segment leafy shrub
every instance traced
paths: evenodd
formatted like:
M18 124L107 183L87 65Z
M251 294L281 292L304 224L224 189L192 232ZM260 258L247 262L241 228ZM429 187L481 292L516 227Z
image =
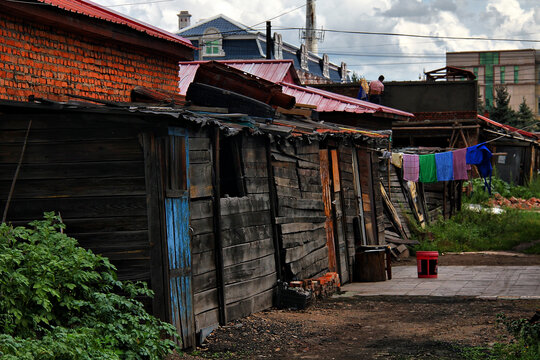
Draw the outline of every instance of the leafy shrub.
M492 348L486 347L473 347L465 348L463 353L467 359L476 360L535 360L540 359L540 323L531 323L525 319L518 319L514 320L508 319L504 314L497 314L497 324L504 326L513 339L508 343L495 343Z
M176 348L175 344L161 336L173 337L175 333L174 326L162 322L147 313L136 297L152 296L152 292L142 283L121 282L117 280L114 267L108 260L78 246L76 240L62 233L65 226L54 213L46 213L43 220L30 223L31 228L16 227L0 224L0 358L5 359L159 359Z
M480 251L485 250L509 250L518 244L540 238L540 213L530 212L508 209L503 214L495 214L484 211L477 212L467 209L463 209L450 219L446 220L441 219L431 224L424 229L418 228L415 236L421 243L415 247L415 251L424 250L436 250L442 252Z
M491 180L492 188L492 194L497 193L506 198L514 197L518 198L529 199L535 197L540 199L540 177L538 176L532 179L527 186L512 185L502 180L494 173ZM470 197L464 200L469 203L483 204L487 202L490 197L489 193L485 190L484 180L480 178L470 179L468 183L472 184L472 192ZM468 182L463 185L467 186Z

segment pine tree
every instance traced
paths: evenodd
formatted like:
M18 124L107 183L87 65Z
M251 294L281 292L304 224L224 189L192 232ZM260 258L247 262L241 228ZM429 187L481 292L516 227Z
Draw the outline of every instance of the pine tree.
M494 101L493 107L489 110L489 114L491 119L500 123L516 126L512 124L517 123L517 116L516 112L509 107L510 98L511 98L505 86L500 86L495 89L496 91L496 95Z
M519 107L517 114L518 122L518 126L514 126L520 129L524 128L528 131L539 131L540 127L531 109L527 104L524 97L523 100Z

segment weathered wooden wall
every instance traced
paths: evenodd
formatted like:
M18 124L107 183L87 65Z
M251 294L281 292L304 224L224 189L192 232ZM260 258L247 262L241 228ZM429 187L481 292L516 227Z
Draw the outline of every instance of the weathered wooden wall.
M343 277L342 282L348 281L351 276L356 252L355 245L356 240L354 236L353 221L355 217L359 216L359 210L358 201L354 189L354 180L352 160L353 162L352 153L356 150L354 145L350 143L346 143L339 147L339 163L341 186L341 191L343 199L343 212L345 228L345 240L342 247L340 241L340 252L342 265L342 269L347 269L347 275ZM345 262L345 255L348 255L348 260Z
M227 307L227 320L233 320L267 308L272 307L273 291L277 283L276 270L274 256L274 245L272 237L268 180L266 168L266 158L265 139L261 137L246 137L242 139L241 153L245 184L246 196L235 198L221 198L221 211L224 269L225 296Z
M228 321L239 318L272 306L273 290L277 282L272 234L268 180L266 168L264 138L243 137L241 148L243 175L246 196L238 197L226 197L219 199L221 212L220 218L223 261L223 269L224 295L226 307L226 317ZM190 133L191 223L193 230L192 248L193 262L195 314L197 331L219 324L218 277L216 266L215 237L213 210L214 204L212 180L213 146L211 138L205 131Z
M278 199L277 222L283 248L286 276L292 279L305 279L322 275L328 271L328 250L326 246L325 219L322 195L319 155L319 142L309 143L299 141L294 143L286 142L272 145L272 163L275 184Z
M214 235L212 169L212 151L211 138L206 130L189 132L190 188L190 225L192 229L192 264L194 308L196 331L217 325L219 321L215 257L215 239Z
M119 278L123 280L140 280L150 282L150 244L148 240L148 228L144 158L137 128L114 121L110 115L71 114L64 112L48 115L29 114L13 115L0 115L0 206L3 211L20 154L29 120L32 120L28 143L6 221L19 225L41 217L46 210L60 213L67 227L67 234L77 239L82 246L107 257L117 266Z

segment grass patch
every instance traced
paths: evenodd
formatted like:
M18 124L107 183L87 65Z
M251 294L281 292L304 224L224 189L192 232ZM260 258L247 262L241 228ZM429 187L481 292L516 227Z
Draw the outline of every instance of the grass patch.
M540 243L535 245L534 245L531 247L524 250L523 252L527 254L536 254L540 255Z
M417 229L416 237L420 244L416 246L414 250L419 251L459 252L493 250L509 250L520 243L529 242L540 239L540 213L508 209L502 214L493 214L486 212L477 212L467 209L463 209L452 218L445 221L441 219L424 229ZM535 246L527 250L534 251L540 251L540 246Z

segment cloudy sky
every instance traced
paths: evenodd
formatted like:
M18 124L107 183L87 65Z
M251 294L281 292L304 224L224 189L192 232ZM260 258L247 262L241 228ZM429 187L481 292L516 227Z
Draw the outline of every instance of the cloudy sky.
M398 80L416 80L426 71L433 70L445 66L445 52L450 51L491 50L540 48L540 4L537 0L341 0L316 0L317 27L325 29L324 41L319 44L319 54L328 53L331 61L338 64L345 60L349 69L370 80L383 73L387 81ZM305 0L93 0L118 12L172 32L177 32L178 21L176 14L181 10L188 10L192 15L192 24L218 14L223 14L247 26L252 26L264 33L265 20L282 15L272 20L273 30L282 33L284 41L299 46L299 28L305 26ZM342 32L368 32L435 36L440 38L425 38L389 35L347 33ZM518 40L536 40L532 42L518 41L448 39L439 37L480 38Z

